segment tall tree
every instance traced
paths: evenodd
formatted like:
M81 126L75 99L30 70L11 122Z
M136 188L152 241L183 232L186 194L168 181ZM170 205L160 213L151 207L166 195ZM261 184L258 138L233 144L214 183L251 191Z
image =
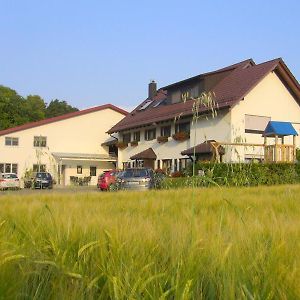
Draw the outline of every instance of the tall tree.
M24 98L18 95L16 91L4 86L0 86L0 130L19 125L23 124L30 121L26 112L26 104Z
M26 112L29 120L32 121L37 121L45 118L46 116L46 105L44 101L40 96L36 95L30 95L26 97Z
M36 95L30 95L25 98L19 95L16 91L10 88L0 85L0 130L1 130L31 122L37 121L43 119L47 117L52 117L61 115L78 110L77 108L70 105L65 101L61 101L57 99L51 101L47 107L45 102L40 96Z
M46 118L58 116L68 113L76 111L78 111L79 110L75 107L73 107L70 105L65 101L61 101L57 99L55 99L50 102L46 109Z

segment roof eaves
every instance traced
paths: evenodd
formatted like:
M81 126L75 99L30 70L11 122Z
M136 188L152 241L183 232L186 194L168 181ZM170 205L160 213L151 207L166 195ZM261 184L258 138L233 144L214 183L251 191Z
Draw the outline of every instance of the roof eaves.
M26 123L22 125L17 126L10 128L5 129L0 131L0 136L1 136L16 132L33 128L41 126L60 121L87 114L99 111L106 109L110 109L118 112L126 116L128 112L122 109L111 104L106 104L102 105L86 109L73 112L58 116L41 120L34 122Z

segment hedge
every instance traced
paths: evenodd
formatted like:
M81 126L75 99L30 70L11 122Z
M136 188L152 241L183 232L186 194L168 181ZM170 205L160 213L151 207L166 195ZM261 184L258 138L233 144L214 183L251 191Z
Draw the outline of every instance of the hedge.
M180 178L166 178L161 184L161 188L177 188L189 186L211 186L215 185L228 186L253 186L264 185L291 184L300 182L300 164L280 163L271 163L267 164L255 163L233 163L229 164L225 163L208 163L198 162L195 166L195 174L204 173L204 175L192 177L192 170L191 166L186 172L187 176Z

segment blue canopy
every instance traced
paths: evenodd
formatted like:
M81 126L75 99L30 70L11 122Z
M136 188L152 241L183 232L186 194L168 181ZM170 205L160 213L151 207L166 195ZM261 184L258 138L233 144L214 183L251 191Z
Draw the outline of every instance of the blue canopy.
M290 122L270 121L269 122L263 134L263 136L269 137L280 136L284 136L291 135L295 136L298 135L297 131L295 130L293 126Z

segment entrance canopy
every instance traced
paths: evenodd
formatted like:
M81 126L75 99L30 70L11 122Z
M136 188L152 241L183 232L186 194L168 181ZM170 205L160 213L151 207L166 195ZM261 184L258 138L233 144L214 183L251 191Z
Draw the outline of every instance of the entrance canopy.
M292 122L285 122L273 121L269 121L269 122L263 134L264 137L274 137L276 136L281 137L290 135L295 136L299 135L298 134L291 123Z
M153 149L151 148L149 148L145 150L130 157L131 160L156 160L157 157Z
M215 152L214 148L211 143L212 142L217 142L214 140L208 140L204 142L200 144L199 144L194 147L189 148L181 152L182 155L193 156L195 151L195 153L196 157L197 156L201 155L214 154ZM221 145L218 149L220 155L224 155L225 153L225 151L223 147Z
M118 139L114 138L112 139L110 139L105 142L100 145L102 146L113 146L117 144L118 143Z
M60 159L61 160L75 160L102 161L115 162L116 160L116 158L103 154L97 154L77 153L69 153L53 152L52 155L56 158Z

